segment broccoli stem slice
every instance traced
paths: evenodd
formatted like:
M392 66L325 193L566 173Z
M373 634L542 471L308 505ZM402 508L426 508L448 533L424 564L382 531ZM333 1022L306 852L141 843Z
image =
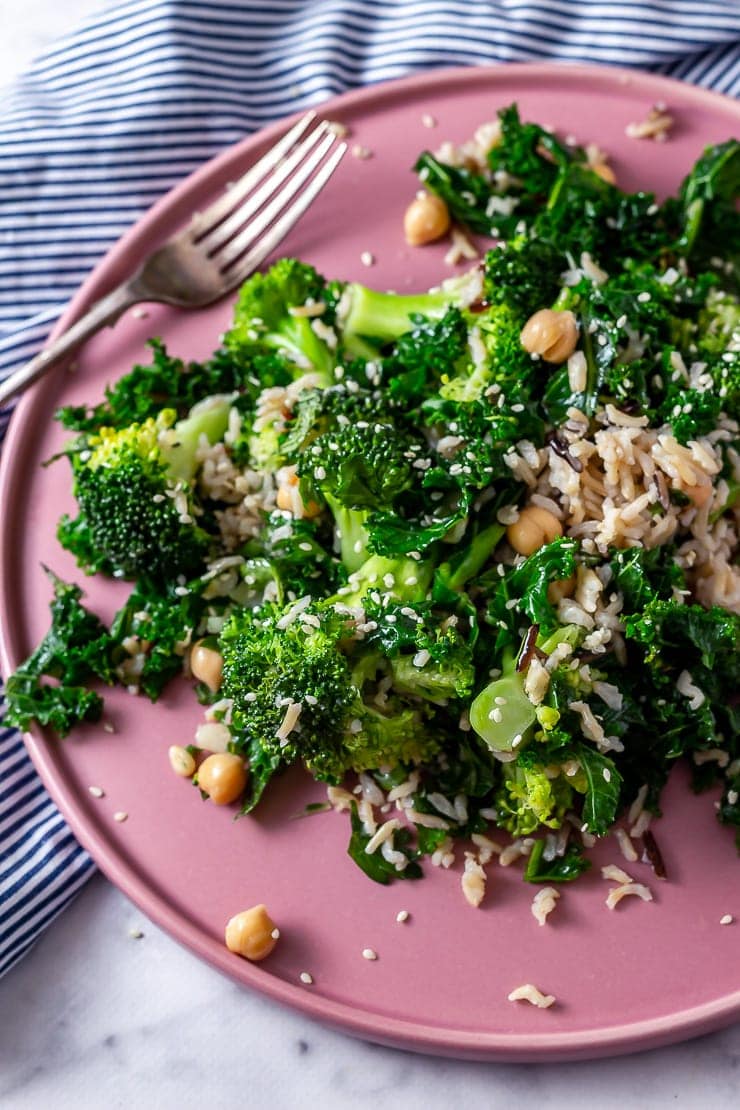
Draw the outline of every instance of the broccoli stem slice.
M516 657L510 648L503 653L503 675L485 687L476 697L470 707L470 720L472 727L494 753L514 753L525 745L530 730L536 719L535 707L525 695L523 676L515 671Z

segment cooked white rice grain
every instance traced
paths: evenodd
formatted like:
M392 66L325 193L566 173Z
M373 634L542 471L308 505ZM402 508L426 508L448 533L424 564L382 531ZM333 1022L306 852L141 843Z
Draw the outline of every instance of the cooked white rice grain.
M548 886L539 890L534 897L531 907L531 911L540 926L544 926L550 913L554 910L557 901L560 897L560 892L552 886Z
M466 853L465 863L461 883L463 894L468 904L477 908L481 903L486 891L486 872L472 853Z
M638 859L638 855L630 837L624 828L614 828L614 834L623 857L630 862L634 862Z
M622 899L628 896L635 896L646 902L652 901L653 897L649 888L644 884L633 882L629 882L620 885L612 889L607 897L606 902L607 907L612 910L617 906Z
M556 1000L555 996L543 994L535 985L528 983L520 986L511 991L507 997L509 1001L513 1002L520 1001L525 1001L538 1008L544 1009L552 1006Z

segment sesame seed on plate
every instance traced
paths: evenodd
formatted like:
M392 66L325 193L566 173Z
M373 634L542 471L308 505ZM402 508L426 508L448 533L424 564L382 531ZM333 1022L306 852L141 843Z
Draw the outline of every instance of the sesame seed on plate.
M720 919L720 925L729 925L733 923L734 919L733 915L729 914L724 914Z
M299 977L301 982L307 985L312 985L314 982L313 976L307 971L301 972Z
M140 928L136 927L132 927L129 931L129 936L133 939L139 939L143 938L144 934Z
M400 923L406 922L409 918L409 911L402 909L397 913L396 917L396 921Z
M124 811L117 811L113 816L114 821L121 823L127 820L128 816L128 813Z
M104 797L104 790L98 786L92 785L88 787L89 794L96 798L100 798Z
M373 266L375 262L375 257L373 253L369 251L363 251L360 256L360 260L363 265L367 267Z
M280 932L279 928L276 927L271 931L271 935L272 939L277 940L280 936Z
M371 948L366 948L362 950L362 956L365 960L374 961L378 959L377 953Z

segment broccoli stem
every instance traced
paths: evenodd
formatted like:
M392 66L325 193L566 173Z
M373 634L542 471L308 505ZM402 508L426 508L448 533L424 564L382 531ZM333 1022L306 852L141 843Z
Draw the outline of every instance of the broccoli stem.
M525 746L528 733L536 719L535 707L525 695L523 676L515 671L516 657L509 647L504 651L502 676L483 689L474 700L470 708L470 720L472 727L494 753L514 753Z
M205 435L210 445L222 438L227 429L231 404L231 397L222 395L217 395L200 402L193 407L187 417L177 422L171 430L161 438L161 452L167 467L168 476L175 481L180 480L188 482L192 479L197 468L196 452L201 435Z
M456 291L452 288L440 289L435 292L412 295L401 295L376 291L357 283L351 283L346 288L343 298L346 309L343 321L343 330L345 337L362 337L389 342L398 338L413 327L412 314L422 314L429 319L438 320L443 317L448 307L456 301Z
M467 582L478 574L501 539L505 532L505 526L497 523L491 525L479 532L470 545L461 561L445 580L445 585L457 592L462 592ZM444 572L451 564L447 564L440 567L440 572Z

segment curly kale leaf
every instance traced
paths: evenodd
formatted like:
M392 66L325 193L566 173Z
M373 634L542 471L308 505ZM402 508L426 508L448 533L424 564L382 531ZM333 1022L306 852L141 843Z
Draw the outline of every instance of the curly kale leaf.
M65 583L47 570L54 587L54 595L51 605L51 626L39 646L8 680L6 687L7 706L6 725L26 730L34 719L43 725L49 725L61 736L65 736L77 721L100 719L103 703L98 694L81 686L95 675L108 683L113 682L112 640L101 621L81 604L82 591L77 585ZM45 678L58 680L59 686L44 682Z

